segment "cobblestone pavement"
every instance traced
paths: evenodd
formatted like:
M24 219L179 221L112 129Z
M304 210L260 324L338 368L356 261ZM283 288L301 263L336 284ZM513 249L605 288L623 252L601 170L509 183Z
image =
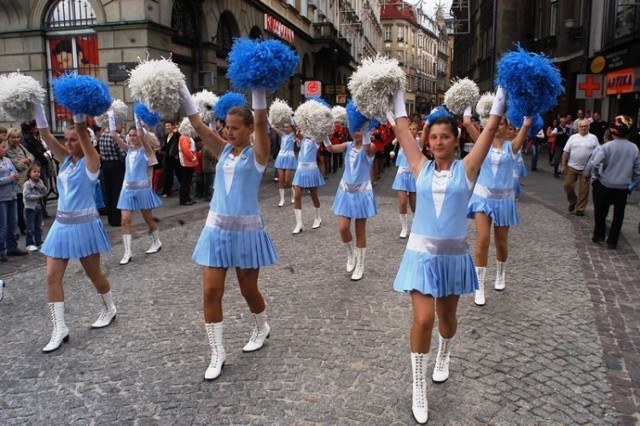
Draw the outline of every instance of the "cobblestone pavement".
M210 355L202 320L201 270L189 260L206 215L205 205L162 217L163 250L158 255L143 255L148 243L141 226L136 226L133 263L123 267L117 264L122 254L117 230L110 231L115 250L103 257L119 309L114 326L96 331L88 328L100 311L97 298L77 262L71 262L66 277L66 320L71 330L71 341L50 355L40 351L49 339L50 327L43 290L44 258L31 254L25 261L30 265L4 274L6 297L0 304L0 424L120 423L159 424L412 424L410 359L408 341L411 312L408 296L393 292L392 284L406 241L400 240L395 195L390 189L393 176L389 170L376 188L380 214L368 222L368 252L364 279L353 283L344 269L345 257L330 207L339 177L334 174L320 193L323 227L311 231L313 212L308 196L303 199L304 232L290 235L295 223L291 206L278 209L276 185L265 176L261 206L280 259L277 265L261 270L260 286L267 300L272 336L263 350L245 355L241 350L251 331L249 312L237 288L236 274L229 274L224 302L227 361L221 377L212 383L202 381ZM460 299L459 326L452 353L450 380L442 385L428 384L430 424L632 423L637 421L640 377L638 318L638 255L625 243L615 252L591 244L587 220L568 215L563 204L548 197L557 181L541 173L528 177L519 206L522 225L511 230L506 292L487 291L487 306L475 307L471 295ZM473 225L470 221L469 243L473 248ZM495 274L495 265L489 264L488 278ZM536 193L537 186L550 189Z

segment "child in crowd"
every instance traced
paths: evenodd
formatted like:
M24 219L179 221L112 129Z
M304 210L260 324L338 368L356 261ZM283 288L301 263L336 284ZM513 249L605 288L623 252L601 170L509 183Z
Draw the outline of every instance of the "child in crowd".
M24 215L27 229L26 240L26 249L29 251L37 251L42 244L42 226L44 206L43 201L47 194L47 189L40 178L41 170L38 165L33 164L28 168L27 173L28 178L24 185L23 189L24 205Z

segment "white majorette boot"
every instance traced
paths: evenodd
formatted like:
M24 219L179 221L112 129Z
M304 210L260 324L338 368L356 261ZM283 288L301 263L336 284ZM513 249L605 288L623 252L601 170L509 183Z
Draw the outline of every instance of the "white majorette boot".
M412 413L417 423L424 424L428 422L428 404L426 392L426 373L428 362L428 354L424 353L413 353L412 351L411 356L413 384Z
M408 226L407 215L405 214L400 214L401 230L400 236L398 237L402 239L407 238L408 234Z
M280 200L278 204L278 207L283 207L285 202L285 192L284 187L283 189L279 189L279 192Z
M439 347L434 366L432 377L433 382L438 383L444 382L448 379L449 375L450 347L452 338L448 339L443 338L442 335L439 335Z
M355 252L356 256L355 257L356 263L355 268L351 277L351 281L356 281L361 279L363 275L365 267L364 266L365 260L366 248L360 248L356 247Z
M131 249L132 245L132 236L129 234L123 234L122 236L124 249L124 253L122 258L120 262L118 263L121 265L125 265L129 263L132 259L132 253Z
M99 294L103 307L102 311L98 319L92 324L91 328L102 328L110 325L112 321L116 318L116 308L114 304L112 295L111 291L104 294Z
M485 306L484 284L486 271L486 267L476 267L476 272L478 279L479 289L475 291L475 296L474 303L479 306Z
M355 253L353 245L353 241L349 241L351 242L344 243L348 251L348 255L347 259L346 268L347 272L353 272L355 268Z
M64 321L64 302L50 302L48 305L53 326L53 328L50 340L46 346L41 350L44 352L51 352L59 348L63 342L67 342L69 339L69 330Z
M320 210L319 208L315 208L315 218L312 227L312 229L316 229L319 228L322 222L322 220L320 216Z
M205 380L214 380L219 377L224 366L226 358L226 355L223 344L223 322L221 321L217 323L206 323L205 326L211 350L211 361L205 373Z
M258 314L253 314L254 324L254 329L251 336L249 342L242 348L243 352L251 352L256 351L262 348L266 340L270 335L270 327L266 321L266 307L265 310Z
M292 191L291 198L291 204L294 204L295 202L295 192L293 188L291 188L291 193Z
M505 288L506 263L506 262L497 261L497 269L495 282L494 286L495 290L500 291L504 290Z
M150 232L150 236L152 241L152 243L150 247L146 252L146 254L152 254L156 253L160 251L162 247L162 243L159 237L159 230L155 230Z
M296 225L292 233L295 234L299 234L303 229L302 214L302 210L300 209L294 209L294 212L296 221Z

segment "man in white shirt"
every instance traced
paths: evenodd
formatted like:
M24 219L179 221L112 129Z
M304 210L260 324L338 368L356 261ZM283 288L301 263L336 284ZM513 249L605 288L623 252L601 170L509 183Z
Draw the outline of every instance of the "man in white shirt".
M593 150L599 145L597 137L589 132L589 122L585 119L581 119L578 124L578 133L572 135L567 142L564 148L562 158L561 173L565 174L564 188L569 204L569 212L576 211L576 216L584 216L589 194L589 177L581 175ZM578 196L576 197L575 188L577 180L579 184Z

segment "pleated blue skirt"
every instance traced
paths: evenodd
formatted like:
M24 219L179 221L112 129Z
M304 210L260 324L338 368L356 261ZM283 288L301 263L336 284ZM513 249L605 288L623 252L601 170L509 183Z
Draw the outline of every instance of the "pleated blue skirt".
M131 211L142 210L149 210L162 206L162 201L158 196L151 188L133 189L123 188L120 194L117 206L118 209Z
M101 221L97 219L92 221L76 224L64 224L54 221L42 247L41 252L48 257L64 259L80 259L94 254L108 252L111 250L111 245L105 229Z
M285 169L296 170L297 166L297 158L294 156L284 156L278 155L274 164L274 168L279 169Z
M205 226L198 240L191 259L202 266L227 268L234 267L245 269L254 269L274 264L277 260L275 248L265 228L252 231L231 231L209 226Z
M295 173L292 183L293 186L298 186L304 188L310 188L319 187L325 185L325 181L318 168L308 168L302 169L298 168Z
M372 190L355 193L350 193L341 188L338 188L332 208L335 215L342 216L352 219L364 219L372 217L377 214L377 206L374 194Z
M395 291L402 292L418 291L423 294L432 296L436 298L454 295L461 295L471 293L478 289L478 282L473 259L469 253L457 255L435 255L407 249L404 254L393 286Z
M519 224L519 220L516 202L515 199L490 199L478 196L474 194L471 198L469 204L467 211L467 218L473 219L477 211L485 214L492 219L495 226L514 226Z
M416 192L416 182L413 173L404 173L398 172L395 177L394 181L392 185L392 189L398 191L412 192Z

